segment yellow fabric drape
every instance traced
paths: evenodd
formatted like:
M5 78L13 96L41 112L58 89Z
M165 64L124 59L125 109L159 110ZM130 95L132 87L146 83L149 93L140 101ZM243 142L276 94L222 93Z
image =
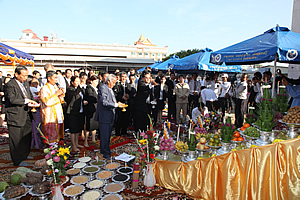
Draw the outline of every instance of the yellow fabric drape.
M154 173L158 184L168 189L184 192L194 199L218 199L223 200L228 199L232 200L255 199L253 200L266 199L270 200L273 199L300 199L300 139L298 138L274 144L245 150L234 151L220 156L188 162L162 161L156 161L154 165Z

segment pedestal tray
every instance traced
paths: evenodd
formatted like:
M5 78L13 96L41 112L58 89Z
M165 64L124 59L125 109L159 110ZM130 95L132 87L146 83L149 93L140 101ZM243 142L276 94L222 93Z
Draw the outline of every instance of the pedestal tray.
M73 200L77 198L76 197L83 193L85 190L84 186L80 185L69 185L71 186L67 186L64 190L63 192L64 196L69 197ZM77 192L73 192L76 194L71 194L69 193L71 189L73 189ZM78 192L76 191L77 189L78 191Z
M112 194L114 193L106 195L101 199L103 200L107 200L111 199L112 195L113 197L117 197L120 199L118 200L122 200L124 198L122 196L118 194Z
M97 190L93 189L95 190L92 190L84 192L80 199L81 200L97 200L101 199L102 193L101 191L96 189Z
M298 129L300 128L300 124L298 123L291 123L283 122L281 118L280 120L277 120L281 123L282 123L286 124L289 128L288 133L289 138L295 138L299 136Z
M217 154L217 150L221 148L221 146L211 146L207 144L209 143L205 144L212 149L212 154Z
M248 148L252 147L251 146L251 145L255 144L255 140L259 139L259 137L253 137L243 134L243 131L239 131L241 132L239 133L247 139L246 146Z

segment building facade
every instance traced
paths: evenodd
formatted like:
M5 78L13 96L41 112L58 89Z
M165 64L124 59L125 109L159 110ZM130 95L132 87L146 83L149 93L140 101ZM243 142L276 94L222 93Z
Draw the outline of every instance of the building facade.
M67 68L78 68L83 67L103 71L113 71L117 68L121 70L128 70L132 68L138 69L152 64L156 61L161 61L164 57L168 56L168 46L162 47L158 47L151 42L149 38L145 38L142 34L138 40L132 45L109 44L87 43L82 43L68 42L64 39L56 38L52 32L50 38L45 35L42 39L30 29L22 30L23 36L18 40L12 40L0 39L0 42L30 54L34 56L35 65L35 69L41 71L43 67L46 63L51 63L58 69L63 70ZM12 70L10 66L5 66L1 65L2 71L6 71L8 73L12 73Z

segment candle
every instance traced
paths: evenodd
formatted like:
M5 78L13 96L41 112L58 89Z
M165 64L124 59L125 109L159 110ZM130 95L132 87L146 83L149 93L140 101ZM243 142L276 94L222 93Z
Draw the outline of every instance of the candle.
M188 139L190 142L190 132L191 134L190 130L189 133Z
M177 141L178 142L179 141L179 137L180 129L180 123L178 126Z
M248 114L249 112L250 102L249 104L248 102Z
M125 162L125 168L127 168L127 162Z
M98 156L96 156L96 160L98 163Z
M112 156L111 158L111 164L112 162Z
M279 82L278 80L277 90L277 94L279 94Z
M150 162L149 155L149 151L148 140L147 143L147 150L148 162Z

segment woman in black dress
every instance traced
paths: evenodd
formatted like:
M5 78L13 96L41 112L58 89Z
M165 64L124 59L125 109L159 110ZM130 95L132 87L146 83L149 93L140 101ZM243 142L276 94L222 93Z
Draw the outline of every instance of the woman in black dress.
M98 89L97 87L99 83L99 80L97 76L96 75L92 75L87 81L88 83L86 87L85 98L86 101L88 102L85 108L86 114L86 132L84 145L85 147L89 147L88 141L88 137L90 132L92 133L92 142L95 142L96 140L95 138L96 132L98 129L98 122L94 120L95 112L96 112L97 104Z
M78 147L79 148L83 148L83 146L78 144L79 133L80 134L84 128L84 119L83 106L88 103L87 102L83 100L83 89L79 86L80 82L80 80L78 76L75 76L71 77L71 85L67 88L65 98L67 105L67 110L66 112L68 116L67 117L69 123L69 127L71 135L72 150L75 151L79 151Z
M160 80L161 82L159 85L155 86L154 93L154 99L156 99L157 103L156 110L154 116L153 115L154 121L155 123L160 124L162 123L162 111L164 108L165 107L166 99L168 92L168 87L165 83L166 81L166 77L164 76L162 76Z

